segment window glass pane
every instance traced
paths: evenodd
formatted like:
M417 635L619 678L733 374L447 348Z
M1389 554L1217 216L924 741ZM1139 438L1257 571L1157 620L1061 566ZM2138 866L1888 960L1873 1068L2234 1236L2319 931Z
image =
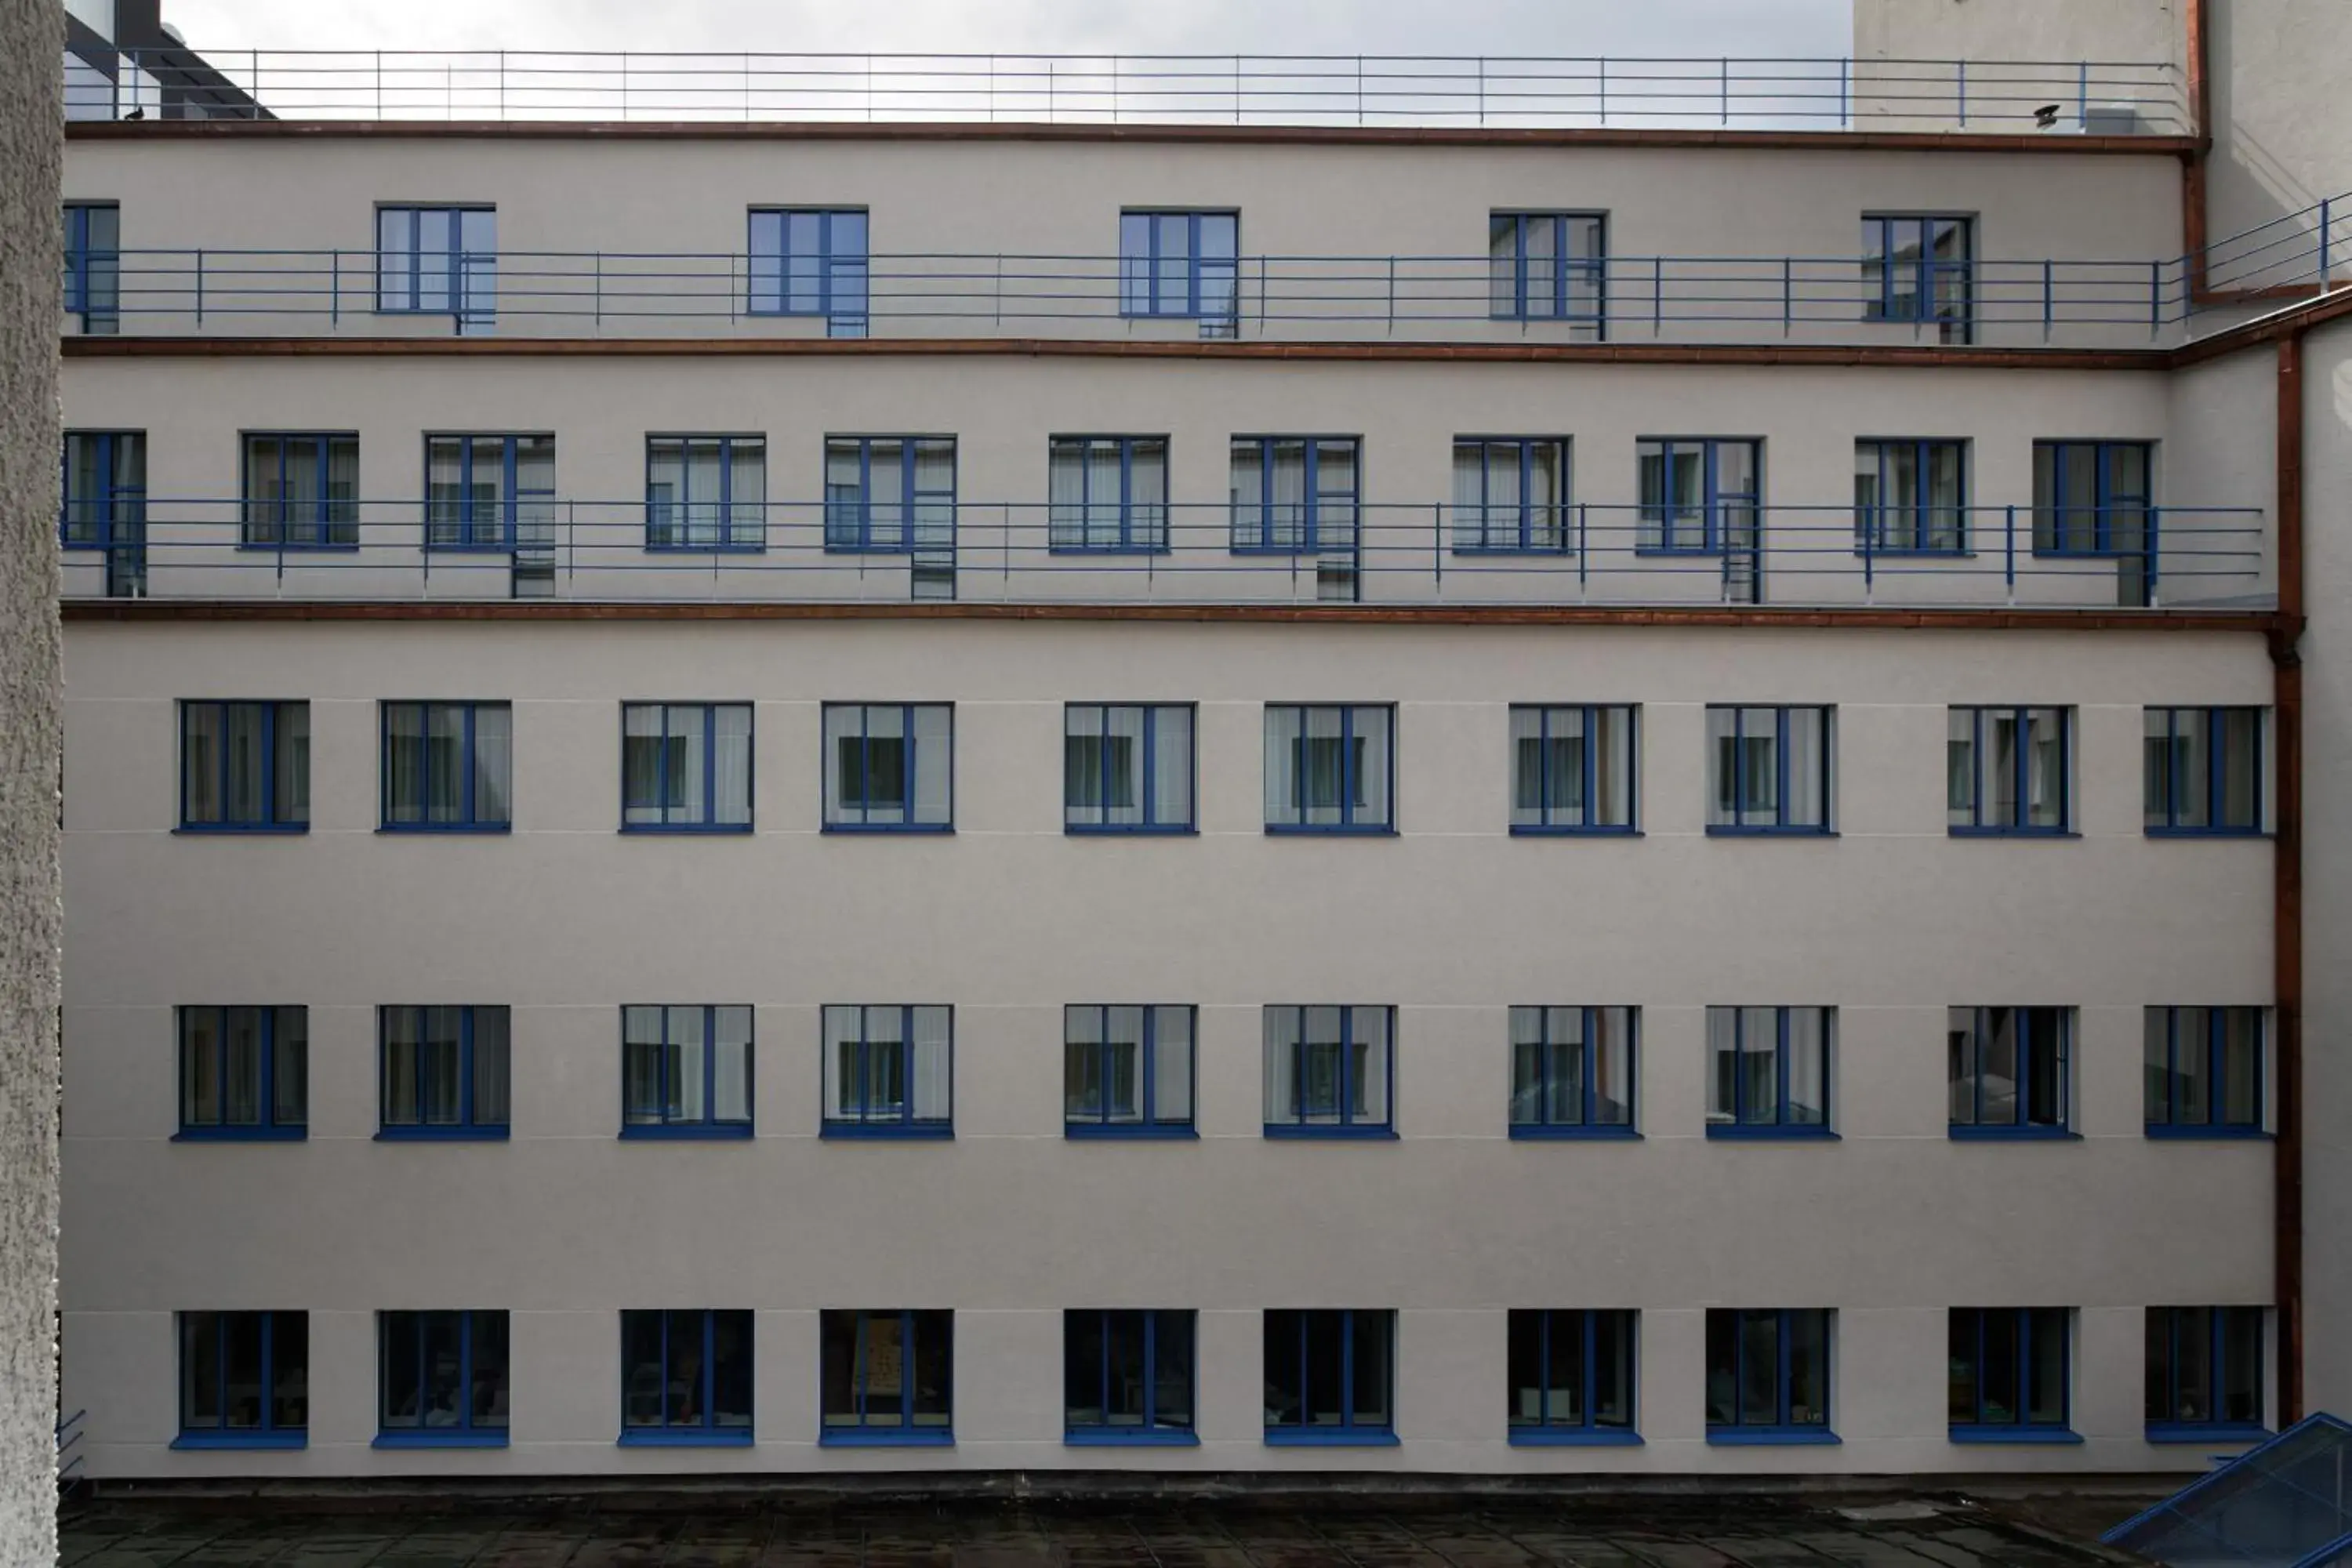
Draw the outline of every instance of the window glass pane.
M712 1115L720 1121L748 1121L751 1117L752 1009L746 1005L716 1006L712 1011L713 1090Z
M751 822L752 710L749 704L725 704L712 710L712 766L715 775L715 822L721 826L747 826Z
M1111 1006L1104 1009L1103 1092L1106 1118L1116 1123L1139 1123L1143 1114L1143 1008L1131 1006Z
M622 1009L623 1020L624 1121L633 1123L658 1122L666 1111L663 1031L664 1009L651 1006L625 1006Z
M222 1314L223 1334L222 1380L225 1426L252 1430L266 1426L268 1392L265 1386L264 1323L269 1313L242 1311Z
M1066 1007L1065 1087L1065 1120L1098 1120L1103 1114L1101 1030L1103 1008L1074 1005Z
M2215 1378L2211 1350L2214 1327L2211 1310L2204 1308L2181 1308L2172 1310L2173 1407L2169 1419L2183 1421L2214 1420L2212 1393Z
M474 782L474 821L488 825L501 825L509 821L510 737L510 710L507 706L485 704L473 709L475 730Z
M1739 1355L1739 1312L1722 1309L1709 1309L1706 1314L1706 1422L1713 1426L1736 1425L1738 1417L1738 1380Z
M1153 741L1152 785L1154 807L1152 820L1155 826L1178 826L1190 825L1192 820L1192 744L1193 711L1190 707L1171 705L1150 709Z
M1350 1115L1356 1121L1384 1125L1390 1119L1390 1074L1391 1055L1389 1037L1390 1015L1385 1007L1363 1006L1351 1008Z
M1265 821L1270 826L1294 826L1304 820L1300 805L1306 785L1298 770L1304 749L1305 710L1297 708L1269 706L1265 711Z
M264 741L265 715L268 710L263 704L236 702L226 704L226 748L227 760L226 812L229 820L246 824L265 823L264 791L268 770Z
M709 1424L721 1428L747 1428L751 1425L753 1369L752 1315L749 1310L732 1310L711 1312L711 1369L709 1394Z
M2251 830L2260 826L2259 773L2260 746L2259 710L2231 709L2222 710L2216 742L2221 748L2220 797L2216 805L2215 826Z
M307 1426L307 1312L281 1311L265 1314L270 1321L270 1425L277 1430L299 1430Z
M2021 1418L2018 1398L2022 1374L2019 1314L2006 1310L1979 1313L1981 1349L1980 1375L1981 1418L1986 1424L2000 1426L2017 1425Z
M2028 825L2038 828L2059 829L2065 826L2066 772L2064 741L2067 710L2046 708L2028 711L2027 803Z
M624 707L623 752L624 823L651 824L664 821L669 801L665 754L664 708L651 704L630 704Z
M423 1426L422 1389L424 1381L420 1324L421 1313L396 1311L379 1315L380 1360L380 1424L384 1429L412 1428Z
M1779 1369L1780 1314L1769 1311L1744 1311L1739 1314L1740 1334L1739 1422L1744 1425L1777 1425L1780 1421Z
M1997 1007L1982 1010L1983 1030L1979 1040L1979 1087L1981 1121L1990 1125L2010 1126L2020 1122L2020 1088L2022 1069L2019 1009Z
M1738 1089L1740 1099L1740 1121L1751 1124L1773 1123L1780 1121L1780 1010L1773 1007L1745 1007L1738 1010L1740 1025Z
M1789 1418L1792 1425L1825 1425L1829 1418L1829 1314L1826 1310L1806 1310L1789 1313Z
M298 1005L275 1008L272 1013L274 1103L271 1119L279 1126L299 1127L307 1122L307 1007Z
M666 1100L667 1113L672 1120L695 1122L708 1120L706 1040L704 1037L704 1013L700 1007L682 1006L666 1009L667 1080Z
M227 742L226 704L194 701L183 706L182 775L184 820L192 826L223 822L226 807L221 790L223 761Z
M1592 1121L1601 1125L1631 1126L1633 1082L1632 1009L1620 1006L1594 1008L1591 1016L1597 1035L1589 1050L1592 1078Z
M1789 1008L1788 1082L1788 1121L1797 1125L1826 1125L1829 1091L1830 1010L1811 1006Z
M2263 1043L2261 1009L2233 1006L2221 1012L2221 1121L2233 1127L2260 1127L2263 1120L2261 1083Z
M2068 1123L2068 1024L2065 1010L2055 1008L2020 1009L2020 1020L2027 1052L2021 1110L2023 1121L2038 1126L2062 1129Z
M1634 1313L1629 1310L1606 1310L1593 1313L1593 1354L1589 1394L1594 1424L1604 1426L1630 1428L1633 1423L1633 1391L1635 1373L1635 1344Z
M664 1376L664 1313L651 1310L625 1310L622 1312L624 1414L625 1426L635 1427L656 1426L663 1424L667 1386Z
M1584 1357L1584 1313L1576 1311L1553 1311L1546 1314L1549 1376L1545 1390L1545 1409L1548 1421L1554 1425L1581 1426L1589 1417Z
M1391 1358L1392 1315L1385 1311L1356 1311L1349 1314L1352 1340L1352 1384L1349 1391L1350 1419L1357 1426L1384 1426L1390 1423Z
M945 1427L950 1425L952 1381L952 1314L942 1310L911 1312L914 1337L911 1403L913 1424L919 1427Z
M2170 1038L2177 1010L2159 1007L2144 1008L2143 1077L2144 1121L2148 1125L2168 1124L2172 1119L2172 1089L2170 1068Z
M252 1007L224 1008L224 1068L223 1121L231 1126L257 1126L262 1119L263 1045L260 1013Z
M1169 1005L1153 1008L1153 1110L1158 1121L1166 1123L1188 1123L1192 1119L1192 1010L1189 1006Z
M1738 711L1730 708L1709 707L1706 715L1710 781L1707 822L1708 826L1732 826L1739 822L1738 801L1739 752L1737 737Z
M2202 1007L2179 1008L2172 1062L2171 1091L2174 1118L2182 1125L2205 1126L2212 1121L2212 1085L2210 1048L2211 1010Z
M1783 820L1786 826L1821 826L1826 825L1828 802L1827 750L1830 722L1829 711L1821 708L1803 707L1786 710L1787 759L1787 806Z
M1099 773L1107 821L1117 826L1139 826L1143 820L1143 780L1141 775L1145 715L1140 707L1120 706L1106 710Z
M471 1315L471 1384L468 1400L468 1419L474 1427L502 1430L509 1425L509 1317L507 1311L474 1311Z
M280 824L307 824L309 816L310 752L310 717L308 702L293 701L275 705L275 753L270 764L274 768L275 820Z
M861 1103L861 1009L854 1006L828 1005L822 1012L824 1035L824 1062L825 1117L836 1120L854 1120L858 1116Z
M2200 827L2209 826L2211 797L2209 713L2204 710L2178 710L2173 712L2174 738L2173 774L2177 795L2173 826Z
M2220 1419L2250 1424L2262 1420L2262 1313L2258 1308L2221 1308L2222 1361L2218 1389Z
M1728 1123L1738 1120L1739 1070L1738 1051L1739 1013L1738 1008L1712 1006L1706 1010L1707 1051L1708 1057L1706 1119L1709 1122Z
M1348 762L1358 775L1351 780L1353 816L1359 826L1387 826L1391 820L1390 784L1391 770L1391 710L1384 707L1361 707L1350 710L1354 742Z
M1978 1010L1970 1007L1954 1007L1947 1009L1948 1120L1953 1126L1974 1125L1978 1120L1978 1092L1982 1068L1979 1058Z
M462 1007L436 1006L423 1009L425 1026L421 1049L423 1079L420 1095L425 1122L436 1125L456 1125L461 1121L463 1099L461 1067L463 1054Z
M910 1008L912 1034L914 1117L920 1121L949 1121L951 1110L950 1008L944 1006L919 1006Z
M509 1009L501 1005L471 1008L473 1026L473 1119L475 1125L503 1126L509 1121Z
M1586 1044L1582 1008L1552 1006L1540 1011L1543 1043L1538 1070L1542 1083L1541 1120L1553 1125L1580 1125L1585 1121L1586 1076Z
M1267 1125L1297 1123L1301 1119L1298 1066L1301 1050L1301 1009L1288 1006L1268 1006L1263 1010L1264 1079L1264 1121Z
M418 1095L421 1072L421 1009L402 1006L383 1008L381 1014L383 1035L383 1121L387 1125L412 1125L422 1120Z
M944 826L950 822L950 710L945 705L920 705L912 710L914 786L913 793L913 820L920 824Z
M188 1127L215 1125L221 1121L220 1088L222 1074L221 1010L210 1007L186 1007L181 1013L182 1046L182 1122Z
M2068 1417L2068 1351L2070 1313L2063 1309L2035 1309L2025 1313L2030 1336L2025 1419L2035 1425L2064 1426Z
M1977 1424L1979 1384L1978 1342L1981 1315L1977 1310L1954 1308L1948 1313L1948 1423L1954 1426Z

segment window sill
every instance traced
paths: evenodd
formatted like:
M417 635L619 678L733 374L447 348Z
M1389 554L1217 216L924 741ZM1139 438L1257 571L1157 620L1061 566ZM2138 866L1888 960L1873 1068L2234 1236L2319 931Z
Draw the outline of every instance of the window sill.
M1587 826L1515 824L1509 827L1509 836L1528 837L1639 837L1643 836L1638 826L1614 825Z
M1711 1140L1736 1142L1832 1142L1840 1140L1840 1135L1826 1126L1787 1126L1780 1125L1709 1123L1706 1129L1706 1136Z
M1197 826L1189 823L1181 825L1109 825L1065 823L1066 837L1198 837Z
M941 1427L906 1429L821 1427L818 1442L820 1447L946 1447L953 1446L955 1440L950 1428Z
M857 1123L827 1121L822 1124L820 1133L822 1139L846 1141L950 1141L954 1137L952 1123Z
M1927 548L1914 547L1883 548L1874 547L1866 550L1857 549L1854 552L1855 558L1862 561L1933 559L1974 559L1979 552L1970 548Z
M2037 1126L1951 1125L1948 1127L1948 1139L1958 1142L2081 1142L2083 1135L2069 1128Z
M2095 560L2136 561L2145 559L2148 552L2144 550L2109 549L2088 549L2081 550L2045 548L2036 545L2030 550L2031 558L2037 560Z
M296 554L356 554L360 548L357 542L288 542L284 543L240 540L236 547L239 553L264 555Z
M1388 825L1349 825L1322 826L1266 824L1264 830L1266 837L1398 837L1397 828Z
M1706 836L1712 837L1770 837L1832 838L1838 837L1837 830L1832 827L1812 826L1759 826L1710 824L1705 828Z
M1269 1140L1297 1141L1398 1141L1399 1135L1391 1125L1313 1125L1269 1124L1263 1127L1263 1136Z
M643 547L646 553L667 555L754 555L765 553L765 543L737 544L715 542L658 543L649 541Z
M1706 1439L1710 1447L1840 1446L1843 1440L1832 1431L1823 1427L1708 1427Z
M2211 1126L2165 1124L2147 1124L2144 1126L2144 1135L2150 1140L2167 1141L2236 1142L2273 1141L2275 1135L2267 1129L2255 1126Z
M2081 832L2070 828L1948 826L1947 836L1957 838L1993 838L2079 840L2082 837Z
M1065 1138L1073 1141L1197 1142L1199 1137L1196 1128L1190 1124L1165 1124L1065 1121Z
M481 1127L405 1126L402 1127L381 1127L373 1141L393 1142L501 1142L509 1141L509 1129L506 1127Z
M1295 544L1229 544L1228 552L1235 556L1273 558L1313 559L1328 555L1336 563L1345 563L1352 572L1356 564L1355 552L1336 542L1328 546L1320 542L1302 542Z
M751 1140L754 1131L749 1122L736 1123L624 1123L618 1136L627 1141L668 1142L730 1142Z
M1688 547L1637 546L1633 553L1638 558L1698 558L1719 557L1727 553L1720 543Z
M292 837L308 835L309 824L269 825L257 824L194 824L183 823L172 829L174 836L205 837Z
M1557 545L1513 544L1496 545L1466 545L1456 543L1450 548L1453 556L1465 558L1528 557L1549 559L1573 558L1574 551L1564 542Z
M1162 557L1172 555L1172 550L1168 545L1129 544L1100 545L1075 544L1049 545L1048 552L1050 556Z
M380 1432L373 1440L370 1447L378 1449L492 1448L503 1448L509 1447L509 1435L505 1429L422 1428L418 1429Z
M910 544L844 543L828 540L823 550L823 553L829 556L866 556L910 557L916 552Z
M1512 1427L1507 1437L1511 1447L1631 1447L1643 1446L1643 1439L1632 1428L1582 1427L1547 1428L1542 1427Z
M307 1430L283 1432L183 1431L168 1446L174 1450L228 1450L299 1449L307 1447Z
M2234 839L2268 839L2273 835L2262 828L2229 826L2225 827L2144 827L2144 837L2150 838L2190 839L2211 838Z
M1948 1429L1948 1441L1958 1445L2082 1445L2085 1440L2078 1434L2065 1427L1984 1426L1953 1426Z
M307 1140L307 1126L226 1128L184 1127L172 1136L170 1142L195 1143L275 1142L300 1142Z
M844 836L877 835L924 835L938 836L951 835L954 831L952 824L826 823L821 828L822 834Z
M2259 1423L2238 1423L2150 1422L2145 1426L2145 1441L2156 1445L2212 1442L2252 1443L2264 1440L2275 1435Z
M1512 1124L1507 1136L1513 1141L1538 1142L1640 1142L1643 1136L1635 1127L1626 1125Z
M424 548L428 556L450 555L506 556L516 554L516 544L509 539L478 542L427 542Z
M752 1431L747 1426L725 1428L653 1427L624 1429L616 1441L618 1447L749 1447L753 1444Z
M752 824L637 824L623 823L617 829L622 836L747 836L754 831Z
M1265 1431L1264 1443L1269 1447L1396 1447L1401 1441L1392 1430L1385 1428L1292 1427L1269 1427Z
M1064 1444L1070 1447L1199 1447L1197 1433L1189 1429L1105 1428L1072 1428L1066 1430Z
M381 824L375 831L381 835L449 836L505 836L512 834L511 823L482 824Z

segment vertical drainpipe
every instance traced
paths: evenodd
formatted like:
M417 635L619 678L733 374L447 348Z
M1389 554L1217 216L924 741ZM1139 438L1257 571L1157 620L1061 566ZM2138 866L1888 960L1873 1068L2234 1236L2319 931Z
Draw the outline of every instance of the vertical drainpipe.
M2273 673L2276 797L2273 844L2273 972L2276 1074L2276 1121L2274 1148L2274 1308L2278 1324L2278 1422L2281 1429L2303 1416L2304 1332L2303 1252L2304 1119L2303 1087L2303 672L2298 646L2305 617L2303 509L2304 374L2302 329L2297 327L2277 342L2275 467L2278 565L2278 623L2269 637Z
M2207 159L2211 144L2211 104L2208 65L2209 30L2208 0L2186 0L2184 48L2187 109L2194 146L2182 155L2182 229L2187 268L2184 315L2203 300L2207 293Z

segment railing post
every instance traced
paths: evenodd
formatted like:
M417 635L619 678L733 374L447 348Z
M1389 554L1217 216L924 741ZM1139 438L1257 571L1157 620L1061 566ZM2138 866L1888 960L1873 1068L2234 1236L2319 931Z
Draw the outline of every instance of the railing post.
M1663 320L1663 269L1664 257L1653 258L1654 267L1653 312L1654 338L1661 334Z
M2054 302L2053 261L2046 258L2042 263L2042 321L2045 342L2050 338L2054 324Z
M1850 58L1841 56L1839 62L1839 122L1842 129L1847 127L1850 121L1849 99Z
M1783 257L1783 318L1784 338L1791 335L1793 314L1793 258Z
M380 121L383 117L383 51L379 48L374 53L374 117Z
M1865 601L1869 602L1874 595L1874 536L1875 532L1876 512L1874 508L1863 515L1861 533L1861 552L1864 574L1865 591Z
M601 270L602 254L600 250L593 254L592 305L593 325L600 332L601 329Z
M1110 57L1111 77L1111 92L1110 119L1115 125L1118 121L1120 105L1119 100L1119 57L1115 54Z
M2011 503L2006 507L2004 542L2004 572L2007 593L2011 602L2014 603L2016 584L2016 505Z
M2158 606L2158 590L2160 557L2159 543L2161 508L2152 504L2148 510L2146 534L2144 569L2144 607L2154 608Z
M2087 131L2087 95L2089 65L2087 61L2078 62L2078 131Z
M1580 597L1586 586L1589 557L1587 503L1578 502L1577 507L1577 572Z
M2331 197L2324 197L2319 204L2318 272L2318 284L2323 292L2327 287L2331 268L2330 260Z
M1356 95L1357 121L1360 127L1363 126L1365 107L1364 100L1363 57L1360 54L1356 58Z
M1244 98L1243 79L1243 58L1237 53L1234 58L1234 120L1235 124L1242 124Z
M1483 127L1486 122L1485 114L1486 88L1484 72L1485 63L1485 57L1481 56L1476 60L1477 112L1478 123Z
M204 251L201 247L194 250L194 310L195 323L199 328L203 324L205 305L204 284Z
M337 327L340 323L340 249L330 251L331 271L331 327Z
M2150 330L2152 338L2160 334L2162 319L2162 291L2161 261L2150 261L2149 266L2150 300Z
M498 57L498 98L499 118L502 123L506 119L506 51L501 47Z
M1442 595L1444 552L1444 503L1433 503L1433 566L1434 584Z
M1725 57L1721 61L1720 90L1721 94L1721 119L1724 125L1727 126L1729 119L1728 58Z
M1964 129L1967 124L1967 62L1964 58L1956 62L1957 70L1958 124Z
M1598 121L1601 125L1605 126L1608 118L1606 58L1602 57L1598 59Z
M1388 259L1387 286L1387 329L1392 335L1395 327L1396 281L1396 258L1392 254Z

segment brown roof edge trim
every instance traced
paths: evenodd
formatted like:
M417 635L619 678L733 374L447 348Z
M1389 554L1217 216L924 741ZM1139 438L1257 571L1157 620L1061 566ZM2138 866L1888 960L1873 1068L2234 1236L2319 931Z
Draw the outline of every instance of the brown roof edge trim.
M2301 308L2257 320L2175 349L2169 356L2171 368L2180 368L2223 357L2251 347L2288 340L2352 313L2352 287L2339 288Z

